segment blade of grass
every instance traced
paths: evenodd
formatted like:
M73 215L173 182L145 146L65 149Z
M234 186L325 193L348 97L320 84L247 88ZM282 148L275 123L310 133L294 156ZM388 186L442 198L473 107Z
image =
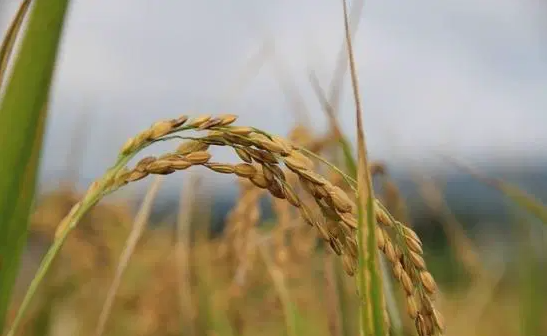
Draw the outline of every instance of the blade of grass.
M131 257L148 222L153 204L162 182L164 176L158 176L152 182L148 190L136 216L128 238L119 260L117 268L112 282L107 293L107 296L103 304L95 332L96 336L103 335L118 289L121 283L122 277L129 263Z
M276 45L274 35L259 21L252 20L252 17L246 17L245 20L252 32L259 32L260 36L264 36L264 41L262 45L261 54L265 61L269 61L273 71L273 74L292 112L293 113L298 124L307 125L310 123L310 116L305 103L300 93L293 77L291 76L289 67L285 60L276 50Z
M359 264L358 279L361 295L366 295L365 299L369 305L370 312L365 309L365 305L361 304L361 334L366 335L368 318L372 319L370 335L382 336L386 335L386 329L384 317L384 312L382 283L378 272L379 268L377 264L378 256L376 249L376 219L374 205L374 195L368 162L362 115L362 110L351 37L346 0L342 0L344 17L344 24L347 48L356 115L356 125L358 152L357 174L358 188L357 194L358 206L358 218ZM365 243L367 250L365 254ZM366 218L366 229L365 226L365 216ZM365 272L365 265L368 271Z
M434 179L416 171L413 175L414 184L418 187L418 192L428 207L433 211L441 216L441 225L455 256L465 268L471 277L476 277L487 271L480 260L478 251L475 245L467 235L463 227L449 206L445 198L439 182L434 181Z
M17 275L21 256L26 241L28 220L30 213L30 208L34 194L36 179L36 173L41 149L45 120L45 112L39 116L36 134L31 152L31 156L23 174L21 184L18 190L18 199L9 222L4 222L0 224L8 224L13 227L8 227L7 234L0 236L0 276L0 311L0 331L3 330L6 312L10 304L10 298ZM9 241L8 237L14 237L13 226L22 231L14 233L20 235L18 241ZM22 223L26 226L21 228L14 225L18 223ZM10 251L9 247L16 249Z
M313 89L323 108L326 113L330 123L331 130L337 139L342 150L343 156L347 170L352 178L356 178L357 172L357 165L349 142L340 129L338 119L332 106L326 98L325 94L319 83L318 79L313 70L309 71L309 79ZM402 323L396 302L391 281L388 275L388 270L384 267L381 268L384 290L388 305L388 310L392 324L392 330L395 335L402 335L403 331Z
M519 225L515 231L518 231L515 236L520 237L518 244L519 266L519 270L520 320L521 335L535 335L541 333L541 324L543 308L542 295L543 294L542 275L539 271L538 263L536 255L537 252L532 247L529 240L531 228L528 222L523 225Z
M278 294L283 307L286 327L286 332L288 336L295 336L299 335L298 328L299 315L298 314L297 309L291 297L285 282L285 278L282 272L274 263L266 248L263 244L257 244L259 238L255 236L254 241L266 265L274 284L275 289Z
M342 328L343 336L355 335L356 323L358 316L357 310L353 301L354 293L349 291L346 286L346 282L347 276L340 261L338 259L334 265L334 270L336 283L336 290L338 295L339 301L340 312L342 320Z
M2 160L0 167L0 259L2 263L0 270L0 330L3 330L6 312L10 301L14 282L18 271L20 258L26 241L29 215L34 193L44 127L47 114L47 102L66 10L68 6L68 0L49 1L36 0L31 12L20 50L14 63L11 77L7 83L0 107L0 153Z
M389 316L391 332L392 336L404 336L404 329L400 311L393 287L392 279L389 275L390 270L388 264L384 258L379 258L379 262L383 284L383 292L385 296L385 299Z
M336 113L340 103L340 99L344 81L343 80L347 70L348 55L347 54L345 41L343 41L339 52L337 65L330 85L331 89L329 97L329 102L333 108L333 112ZM350 25L348 25L348 30L351 37L357 30L361 21L361 17L364 6L364 0L357 0L353 2L351 15Z
M348 170L351 177L356 177L357 173L357 166L350 143L348 141L341 130L334 109L331 104L326 98L325 94L320 85L316 75L313 71L310 71L309 78L310 82L315 93L328 117L331 129L342 149L346 167Z
M518 282L517 286L520 326L520 335L538 335L543 333L543 323L546 310L545 303L545 269L544 252L547 245L545 231L545 227L538 225L530 220L529 214L518 211L510 213L514 218L511 222L511 233L516 239L515 253L516 257L516 270Z
M7 31L2 43L0 47L0 88L4 82L5 74L7 71L8 66L14 47L16 41L23 23L26 14L30 5L31 0L23 0L19 6L18 10Z
M543 222L543 224L547 225L547 205L542 204L539 200L532 195L527 193L518 187L507 182L499 180L494 179L491 181L495 182L494 187L496 188L509 198L515 203L535 216Z
M226 311L218 308L215 302L215 293L221 285L221 280L216 272L216 268L207 261L211 261L213 251L209 245L198 243L196 238L196 243L191 251L192 265L200 265L196 267L197 285L196 289L197 295L196 305L198 310L197 320L198 335L207 335L230 336L236 335L232 329Z
M236 80L231 81L229 86L221 96L221 101L223 101L225 106L232 107L254 78L258 75L269 55L269 46L265 43L263 43L258 51L256 55L247 60L238 76Z
M181 322L183 326L183 330L185 335L193 336L197 335L195 323L195 314L191 291L191 275L190 264L191 224L194 210L196 206L195 191L198 189L200 182L198 175L192 174L188 180L184 185L181 193L177 223L177 231L176 250L179 287L179 305Z
M340 300L341 302L337 288L334 259L332 254L328 253L324 258L324 262L323 266L324 272L325 294L326 300L327 319L329 330L329 334L332 336L341 336L345 335L343 321L341 313Z
M472 286L461 301L466 303L466 308L462 310L459 314L453 317L448 321L446 329L452 331L453 335L461 335L465 333L457 329L465 326L467 333L472 330L476 329L480 324L480 320L489 304L491 303L502 281L506 271L505 265L500 265L492 269L490 273L485 273L476 278Z
M532 195L528 194L517 186L495 178L486 177L471 167L446 156L445 158L459 168L466 172L471 176L475 178L479 181L498 190L517 205L536 217L546 225L547 225L547 205L542 204L542 202Z
M309 125L311 121L308 109L299 91L295 81L290 74L289 67L281 56L276 52L273 37L271 37L272 42L271 55L270 59L272 64L274 76L275 76L282 91L293 113L298 124Z

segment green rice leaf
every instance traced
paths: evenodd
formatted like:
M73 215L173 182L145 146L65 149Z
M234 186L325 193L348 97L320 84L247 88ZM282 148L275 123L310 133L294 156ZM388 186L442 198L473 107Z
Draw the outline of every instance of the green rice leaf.
M12 290L18 271L20 258L26 241L29 215L34 194L45 122L47 115L47 101L61 33L68 0L49 1L43 0L36 0L30 14L28 25L23 38L21 48L15 59L11 76L6 83L5 91L0 104L0 154L2 161L0 168L0 316L0 331L3 330L7 310L10 303Z

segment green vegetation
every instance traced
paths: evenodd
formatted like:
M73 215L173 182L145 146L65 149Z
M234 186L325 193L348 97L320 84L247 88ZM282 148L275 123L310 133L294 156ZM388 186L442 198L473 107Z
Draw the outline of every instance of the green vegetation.
M19 267L19 262L26 240L28 227L27 223L34 194L36 177L47 113L47 100L66 9L68 1L54 1L36 0L30 14L29 21L22 38L21 49L14 58L13 69L5 84L4 92L0 105L0 154L2 161L0 168L0 229L3 233L0 238L0 330L2 330L12 291ZM21 23L29 4L25 0L2 44L0 64L0 80L4 77Z

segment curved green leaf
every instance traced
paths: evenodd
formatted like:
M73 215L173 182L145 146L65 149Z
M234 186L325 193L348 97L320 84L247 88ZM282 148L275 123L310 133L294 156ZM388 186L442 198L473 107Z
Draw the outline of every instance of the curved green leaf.
M11 298L12 289L18 272L20 257L26 242L29 215L34 194L38 166L47 111L47 101L65 14L69 0L48 1L44 0L36 0L32 8L20 50L16 57L11 76L6 83L5 91L0 104L0 155L2 162L0 167L0 331L3 330L6 314Z

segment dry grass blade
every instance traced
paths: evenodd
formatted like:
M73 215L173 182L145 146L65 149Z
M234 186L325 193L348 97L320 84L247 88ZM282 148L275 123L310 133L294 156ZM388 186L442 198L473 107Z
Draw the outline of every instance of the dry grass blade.
M502 281L505 274L505 266L499 266L487 274L483 274L477 278L465 297L461 302L466 302L466 309L463 309L460 314L454 317L447 323L446 332L447 335L461 335L462 331L457 329L464 327L467 334L470 329L474 328L480 324L480 320L487 307L491 302Z
M324 266L325 289L327 317L330 335L333 336L343 336L343 331L342 320L340 308L340 299L339 301L336 285L336 278L333 255L329 253L328 255L324 257L324 261L323 268Z
M195 313L190 290L191 286L190 277L190 269L189 265L190 261L190 246L191 222L193 215L192 210L196 206L195 197L195 191L201 182L197 175L191 174L188 183L184 185L181 195L177 225L177 232L176 251L178 272L180 304L180 315L187 329L185 333L191 336L197 335L194 323Z
M135 218L131 231L119 260L117 268L106 298L102 308L94 335L99 336L103 335L114 301L124 273L129 263L130 259L147 224L151 211L154 199L155 199L161 185L162 177L160 176L153 180L147 193Z
M426 176L419 176L416 184L420 187L419 191L426 204L434 211L440 214L445 220L442 221L442 227L456 256L472 277L478 276L486 271L480 260L478 252L474 244L466 234L462 226L448 205L439 186L438 186Z
M343 42L340 49L336 66L331 84L331 91L329 97L329 101L334 113L337 112L339 104L344 81L343 81L347 68L347 63L349 59L346 47L346 42ZM347 30L351 36L358 29L364 6L364 0L357 0L353 2L352 9L350 16L350 23Z
M256 55L249 59L245 65L243 71L239 75L238 79L233 82L231 82L228 90L222 95L222 99L225 103L225 105L230 106L234 103L237 97L242 93L252 80L257 76L261 69L264 65L269 53L269 47L265 42L260 48Z
M330 124L331 132L332 132L342 148L345 160L346 167L349 170L350 176L355 177L357 174L357 167L355 162L350 144L342 132L337 119L335 111L332 104L327 100L324 92L321 87L319 82L314 72L310 72L309 77L310 82L312 87L324 110L327 115Z
M304 125L309 125L310 121L310 117L306 107L304 101L299 93L294 81L291 77L289 73L287 64L284 61L275 51L275 45L271 50L271 57L270 57L273 67L275 75L283 92L295 115L298 123ZM272 37L272 45L274 43Z
M368 334L379 336L387 335L385 325L382 283L378 271L378 256L376 252L376 219L374 197L371 177L369 169L362 116L362 110L357 76L352 45L346 1L342 0L344 16L344 23L349 63L356 113L356 125L358 152L357 177L358 219L359 226L358 235L360 264L359 279L361 295L366 295L365 299L368 305L368 310L363 310L361 318L361 335ZM367 327L368 319L372 320L368 329ZM368 248L365 253L365 244Z
M256 244L258 237L254 234L253 240L260 252L266 265L274 284L274 286L279 296L283 307L287 334L289 336L298 336L297 321L297 317L294 305L287 287L284 275L280 269L275 264L268 252L267 247L263 244Z

